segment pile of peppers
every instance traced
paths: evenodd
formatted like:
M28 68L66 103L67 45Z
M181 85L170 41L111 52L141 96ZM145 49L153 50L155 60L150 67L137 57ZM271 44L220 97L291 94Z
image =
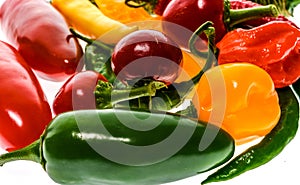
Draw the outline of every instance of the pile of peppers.
M141 28L133 22L126 24L116 20L116 16L110 17L100 10L106 6L101 6L101 1L85 0L53 0L49 2L42 0L6 0L0 8L0 22L2 31L8 40L0 42L0 67L3 71L0 76L2 90L0 94L0 145L7 153L0 155L0 166L12 161L27 160L39 163L52 180L60 184L162 184L190 177L214 169L218 169L204 180L202 184L228 180L267 163L279 154L297 133L299 117L299 103L296 97L300 95L300 28L288 18L298 1L290 1L283 7L276 1L220 0L213 1L201 0L125 0L122 5L132 9L134 15L141 11L134 12L135 8L144 8L149 14L149 21L156 29ZM63 83L52 102L48 101L39 82L40 79ZM234 157L236 147L256 139L262 139L256 144ZM199 71L191 76L189 65L191 59L198 65ZM185 76L184 80L178 80L180 76Z

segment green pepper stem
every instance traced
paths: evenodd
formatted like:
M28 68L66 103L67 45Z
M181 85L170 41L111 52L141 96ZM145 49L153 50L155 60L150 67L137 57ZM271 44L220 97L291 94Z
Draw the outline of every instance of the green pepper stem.
M217 65L215 58L216 47L215 44L215 30L213 26L213 23L209 21L208 21L204 23L194 32L189 40L189 43L188 43L191 53L197 56L197 57L201 57L206 56L206 62L204 66L198 74L191 79L192 83L196 85L204 73L205 72L209 69L216 65ZM195 48L195 44L197 40L199 37L203 32L205 33L208 39L208 50L207 52L203 52L199 51Z
M276 6L272 4L264 6L259 6L255 7L242 9L230 10L229 19L229 25L228 23L229 29L238 24L246 21L264 17L277 17L279 14L279 12Z
M211 21L208 21L204 23L194 32L189 40L189 43L188 43L191 53L198 57L206 57L206 61L205 65L202 69L196 76L192 78L193 83L196 84L200 79L204 72L214 66L212 65L217 65L216 62L216 60L214 60L215 56L216 49L215 42L215 30ZM208 50L207 52L203 52L199 51L195 48L195 44L197 41L198 37L204 32L206 36L208 39Z
M0 156L0 166L3 166L5 163L20 160L27 160L39 163L41 163L41 160L40 155L41 157L40 150L40 140L38 140L36 141L24 148L4 154Z
M150 97L155 95L157 90L167 86L162 82L153 81L148 84L144 86L130 88L118 89L113 89L113 86L109 83L101 81L99 81L95 91L96 102L97 108L102 109L108 108L112 108L118 103L126 101L143 97Z
M125 0L125 4L129 7L134 8L138 8L143 7L151 16L151 14L155 14L154 12L155 8L158 3L159 0Z
M125 4L130 7L135 8L143 7L148 3L150 2L146 0L125 0Z
M252 1L262 5L274 4L278 9L281 15L282 14L286 16L290 16L291 14L292 13L287 10L288 5L292 2L295 2L295 0L294 1L284 0L250 0ZM298 1L298 3L299 5L300 1Z
M70 31L75 37L80 39L86 42L87 44L92 45L92 44L98 46L104 50L110 52L112 52L112 48L109 46L99 41L95 40L92 39L84 36L80 34L72 28L70 28Z

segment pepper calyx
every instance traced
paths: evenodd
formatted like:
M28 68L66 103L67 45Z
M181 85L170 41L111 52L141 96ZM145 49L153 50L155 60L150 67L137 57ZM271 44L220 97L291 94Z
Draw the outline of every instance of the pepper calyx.
M155 81L151 81L150 83L143 85L145 86L133 87L127 87L119 89L115 89L111 83L102 81L103 80L99 80L94 93L96 98L96 107L99 109L103 109L112 108L118 103L126 101L143 97L150 97L155 96L157 90L161 89L166 87L166 86L163 82Z

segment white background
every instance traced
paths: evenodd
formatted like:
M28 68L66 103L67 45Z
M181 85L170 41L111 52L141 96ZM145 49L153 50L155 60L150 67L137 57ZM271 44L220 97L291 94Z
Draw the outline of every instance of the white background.
M212 185L248 185L259 184L280 185L284 184L291 185L295 185L300 184L299 178L300 154L300 133L299 131L294 140L286 147L282 153L270 162L260 167L245 173L229 181L216 183L212 183ZM17 161L6 164L2 167L0 167L0 185L15 185L19 184L26 185L38 184L47 185L56 185L47 175L40 165L36 163L27 161ZM55 95L62 83L57 83L40 80L41 84L51 105L52 102ZM184 184L195 185L199 185L201 181L205 179L212 171L200 174L196 176L167 184L170 185L179 185ZM299 5L295 11L293 20L300 26L300 7ZM238 147L236 152L239 153L249 146L248 145ZM0 39L5 42L5 39L0 31ZM4 0L0 0L0 5L1 5ZM4 153L4 151L0 149L0 153Z

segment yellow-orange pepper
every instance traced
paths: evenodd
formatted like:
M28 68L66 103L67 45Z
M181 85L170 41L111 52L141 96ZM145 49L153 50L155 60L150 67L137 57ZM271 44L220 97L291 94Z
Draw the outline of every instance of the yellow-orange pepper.
M113 19L125 24L128 23L139 21L143 21L147 20L152 19L154 18L143 8L142 7L138 8L134 8L130 7L125 4L125 0L95 0L95 2L100 10L101 10L103 14Z
M99 39L104 42L109 44L113 44L119 41L123 37L129 33L133 32L133 31L137 30L137 26L130 27L110 18L105 15L95 6L88 0L52 0L51 2L52 6L56 8L65 18L68 23L77 30L82 33L94 39Z
M154 29L160 31L162 30L161 25L161 17L159 16L153 16L148 13L143 7L138 8L134 8L130 7L125 4L125 0L94 0L101 12L105 15L110 18L118 21L124 24L132 25L136 25L141 29Z
M257 137L267 135L277 123L280 117L280 112L279 99L272 80L268 73L262 69L252 64L246 63L231 63L217 66L207 71L200 80L197 88L197 92L193 98L193 102L197 107L199 119L221 126L225 130L233 136L237 144L240 144Z

